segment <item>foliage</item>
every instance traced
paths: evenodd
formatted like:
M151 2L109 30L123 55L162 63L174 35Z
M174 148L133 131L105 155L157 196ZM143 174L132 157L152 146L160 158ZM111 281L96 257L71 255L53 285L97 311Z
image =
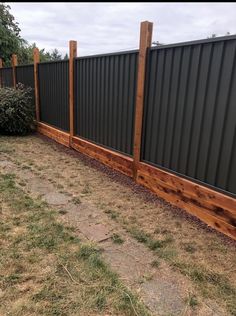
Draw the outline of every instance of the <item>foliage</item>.
M0 56L3 60L4 61L6 66L10 65L11 56L13 53L17 53L24 44L25 41L21 38L20 33L20 29L17 22L15 20L14 16L9 12L10 8L10 6L3 3L0 3Z
M34 129L34 108L32 104L32 88L26 88L21 84L19 84L16 89L10 88L1 88L0 91L0 133L9 134L17 134L22 135L26 134Z
M0 2L0 56L3 60L5 66L11 66L11 56L14 52L18 57L18 64L29 64L33 63L33 50L36 46L36 43L29 43L20 36L20 29L17 21L16 23L14 16L10 12L10 6ZM62 60L63 58L62 56L56 48L50 53L44 49L40 49L40 61L44 62L47 61L53 61ZM63 59L68 59L67 53Z

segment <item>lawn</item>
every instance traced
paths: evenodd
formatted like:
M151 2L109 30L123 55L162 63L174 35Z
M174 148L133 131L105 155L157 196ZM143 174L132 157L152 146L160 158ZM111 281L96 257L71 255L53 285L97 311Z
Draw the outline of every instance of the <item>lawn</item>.
M35 136L25 137L0 137L1 207L1 270L0 315L28 315L149 315L142 304L143 300L142 284L145 277L145 284L157 284L164 275L167 282L175 284L183 293L183 300L186 305L180 315L236 315L236 269L235 242L221 235L179 209L172 207L146 190L134 184L130 179L114 172L94 161L44 138ZM128 238L141 245L152 258L149 267L150 273L141 280L135 280L131 288L126 279L118 273L119 265L110 266L105 259L99 245L84 242L78 235L77 220L69 220L69 213L63 209L49 207L40 197L33 194L26 178L26 174L38 181L45 181L50 184L59 192L68 196L73 204L86 210L92 209L106 226L116 227L111 239L115 249L126 249ZM147 264L144 255L139 266ZM156 293L150 299L156 299ZM156 315L152 310L150 314Z
M15 185L15 174L0 174L1 213L0 232L1 253L0 258L0 315L103 315L149 315L144 307L119 280L116 274L112 272L102 259L95 245L81 242L74 232L73 228L61 224L58 220L59 215L40 200L31 198Z

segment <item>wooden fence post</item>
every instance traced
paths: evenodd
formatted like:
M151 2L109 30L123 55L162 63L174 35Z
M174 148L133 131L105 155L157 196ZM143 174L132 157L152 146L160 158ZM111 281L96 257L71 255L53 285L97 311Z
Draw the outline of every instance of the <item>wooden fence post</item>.
M0 69L3 68L3 61L1 57L0 60ZM0 72L0 89L2 86L2 75Z
M72 40L70 40L69 43L69 115L70 135L70 146L72 142L72 138L75 134L74 114L74 58L77 57L77 42Z
M16 80L17 82L16 75L16 67L18 63L17 60L17 56L16 54L12 54L11 62L12 66L13 76L13 87L16 88Z
M35 95L35 99L36 117L36 121L39 122L40 120L39 100L39 95L38 74L38 64L40 61L39 49L38 48L34 48L33 52L34 64L34 77Z
M152 41L152 37L153 23L146 21L142 22L141 21L140 32L139 55L138 60L138 64L137 87L135 107L135 117L134 138L134 142L133 153L134 157L133 168L133 176L136 181L137 173L138 165L140 161L141 149L142 127L143 119L144 95L145 77L146 64L147 54L147 50L151 45Z

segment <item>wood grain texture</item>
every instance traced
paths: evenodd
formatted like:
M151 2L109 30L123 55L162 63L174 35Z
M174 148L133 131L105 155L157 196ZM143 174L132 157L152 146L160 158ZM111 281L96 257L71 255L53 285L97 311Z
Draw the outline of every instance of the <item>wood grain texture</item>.
M210 226L236 240L236 199L201 185L195 183L191 181L149 165L144 163L139 163L137 174L137 183L138 183L148 188L164 199L172 204L185 210L189 213L199 218Z
M67 147L69 147L70 140L70 136L69 133L64 132L46 124L41 122L38 122L37 125L37 131L42 134L46 136Z
M145 163L140 162L137 167L137 175L136 182L146 187L165 200L175 206L182 208L215 229L236 240L236 199L224 194L181 177ZM99 161L104 164L130 177L133 177L133 159L124 155L100 146L75 136L70 140L70 134L59 130L46 124L40 122L38 125L38 131L43 134L53 139L59 143L72 148Z
M35 94L35 103L36 117L36 121L39 122L40 120L40 115L39 94L39 90L38 73L38 64L40 61L39 49L38 48L34 48L33 52L34 62L34 76Z
M141 146L142 131L143 117L144 97L145 75L146 70L147 50L151 45L152 39L152 35L153 23L146 21L141 23L140 32L140 39L139 50L138 65L137 86L136 95L135 110L134 145L134 151L133 149L134 155L133 176L135 180L137 176L137 170L138 164L140 160Z
M16 80L17 82L16 77L16 66L18 65L17 56L16 54L12 54L11 62L12 66L12 73L13 83L13 87L16 88Z
M78 42L70 40L72 41L69 41L69 110L70 130L70 143L72 138L75 134L74 114L74 58L77 57L77 43Z
M119 171L124 174L130 177L132 177L133 172L132 174L133 159L129 157L114 151L110 150L77 137L73 137L72 140L71 146L76 150L93 158L114 169Z

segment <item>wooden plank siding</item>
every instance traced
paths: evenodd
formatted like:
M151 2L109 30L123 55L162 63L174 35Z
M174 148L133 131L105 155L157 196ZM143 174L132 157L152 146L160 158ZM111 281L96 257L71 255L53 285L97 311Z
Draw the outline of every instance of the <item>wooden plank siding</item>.
M73 137L72 140L71 147L80 152L89 156L114 169L130 177L132 177L133 173L133 159L127 156L117 152L108 149L85 140L78 137Z
M37 131L42 134L52 139L61 144L67 146L65 147L70 147L69 143L70 137L69 133L59 130L53 127L48 125L41 122L38 122L37 125Z

